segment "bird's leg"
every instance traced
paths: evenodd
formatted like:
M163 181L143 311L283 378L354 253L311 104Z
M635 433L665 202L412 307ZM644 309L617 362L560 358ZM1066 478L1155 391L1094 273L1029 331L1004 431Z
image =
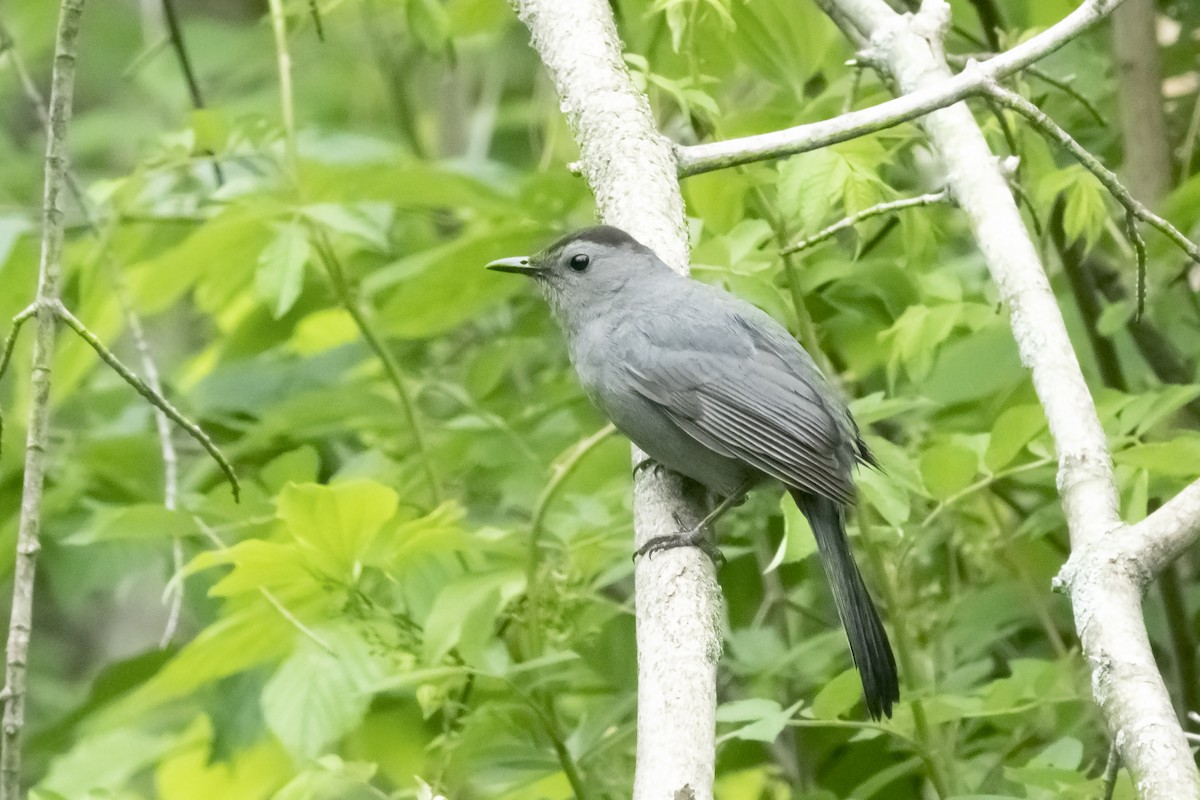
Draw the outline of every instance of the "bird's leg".
M697 524L676 534L660 536L651 539L635 551L635 556L648 555L664 550L687 546L695 546L705 552L718 566L724 562L724 557L709 535L709 526L731 509L743 501L747 493L754 485L755 481L748 481L732 493L724 498ZM683 528L683 524L676 515L676 522Z

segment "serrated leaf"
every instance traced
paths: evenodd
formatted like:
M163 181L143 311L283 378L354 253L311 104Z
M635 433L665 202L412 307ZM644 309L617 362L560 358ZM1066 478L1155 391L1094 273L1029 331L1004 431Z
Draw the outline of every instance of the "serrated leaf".
M310 248L307 232L300 223L293 221L278 227L274 238L263 250L258 259L258 267L255 274L255 285L258 296L267 304L275 318L281 317L289 311L299 296L303 287L305 267L310 257Z
M354 579L361 565L361 560L385 522L395 515L398 505L398 496L388 487L370 480L352 480L330 486L314 484L290 484L279 494L277 514L300 545L316 555L323 561L327 560L347 580Z
M1075 181L1066 189L1063 219L1063 231L1070 241L1083 240L1086 249L1091 249L1103 231L1108 218L1107 199L1107 191L1092 175L1084 170L1079 170L1079 179Z
M827 148L809 153L797 155L783 161L779 167L778 196L780 208L788 218L798 219L805 233L815 233L829 215L836 201L843 196L846 181L850 178L851 170L843 157L834 149Z
M371 702L369 688L379 683L387 672L386 663L349 624L318 627L314 632L330 649L325 649L309 638L301 638L293 654L286 659L265 686L262 695L262 705L265 722L276 737L296 759L311 758L358 725Z

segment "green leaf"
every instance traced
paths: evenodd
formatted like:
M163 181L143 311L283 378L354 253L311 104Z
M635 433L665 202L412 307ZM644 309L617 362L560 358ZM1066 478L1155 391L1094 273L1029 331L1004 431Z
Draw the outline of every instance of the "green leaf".
M909 519L911 511L909 497L902 486L872 470L860 470L857 476L857 485L865 501L875 508L889 525L896 527L903 525Z
M1116 463L1145 469L1159 475L1190 478L1195 476L1196 466L1200 461L1200 436L1193 434L1184 434L1170 441L1136 445L1113 454Z
M262 703L264 718L271 731L295 758L304 759L316 756L359 724L371 702L370 688L379 683L389 670L384 661L352 626L346 624L319 627L313 631L330 649L325 649L307 637L300 639L294 653L282 663L263 690Z
M365 480L352 480L330 486L314 484L290 484L279 494L277 514L300 545L324 560L328 560L345 579L352 580L361 569L361 560L384 524L394 515L398 506L398 497L393 490L376 482Z
M846 183L851 178L851 168L839 152L832 147L794 156L783 161L779 167L778 200L781 210L790 218L799 220L802 230L809 234L817 232L830 214L835 202L843 196Z
M351 204L324 203L308 205L301 209L302 215L331 231L355 238L382 252L390 250L389 236L394 217L394 208L390 203L372 202Z
M439 0L407 0L406 7L408 23L415 37L427 51L437 53L445 50L448 43L448 20L445 9Z
M1129 495L1128 501L1125 507L1124 520L1131 525L1143 520L1147 516L1149 493L1149 472L1144 469L1138 469L1135 475Z
M1063 220L1063 230L1070 241L1083 240L1086 249L1092 249L1108 221L1107 191L1095 178L1091 173L1081 168L1077 171L1078 179L1067 189Z
M801 560L816 552L816 543L809 523L790 497L785 494L780 500L780 505L784 518L784 537L780 544L780 549L766 571L770 571L781 563L793 563Z
M306 445L284 453L265 464L260 472L260 479L271 494L278 494L287 483L308 483L316 480L320 465L320 455L314 447Z
M71 545L87 545L105 541L167 539L201 535L192 514L180 511L171 511L160 505L140 504L104 509L96 513L90 524L65 539L64 543Z
M496 258L527 254L545 244L547 229L528 226L497 231L493 227L480 234L464 236L448 244L432 248L406 257L372 273L361 285L368 296L388 293L382 304L378 317L385 333L406 338L424 338L443 333L473 318L481 311L497 301L532 289L527 280L517 276L485 271L482 266Z
M777 702L764 699L748 699L721 704L716 711L717 722L741 722L748 723L720 736L718 742L733 739L764 742L774 742L800 706L800 701L785 710Z
M526 576L523 570L510 569L491 573L465 576L445 586L438 594L425 622L424 661L436 665L451 649L458 648L464 660L469 664L480 664L483 646L492 636L495 619L498 612L525 590Z
M842 672L827 683L813 700L811 710L815 719L830 720L837 719L856 705L862 698L862 682L857 670L852 668Z
M302 772L272 796L271 800L389 800L389 796L369 785L377 769L376 764L347 762L335 755L325 755L318 759L315 764Z
M276 236L263 250L259 257L258 268L255 274L255 285L258 295L270 307L272 315L276 318L282 317L292 307L299 296L303 287L305 267L310 257L310 248L307 231L301 223L293 221L277 228Z
M956 443L944 443L928 448L921 456L921 473L926 487L935 499L945 499L970 485L978 472L978 455L968 448Z
M1015 459L1028 443L1046 428L1045 414L1039 405L1030 404L1011 407L1000 414L993 426L984 460L985 465L994 472L1002 469Z
M1135 303L1131 300L1120 300L1105 304L1096 322L1096 332L1103 336L1110 337L1125 329L1133 317L1136 307Z

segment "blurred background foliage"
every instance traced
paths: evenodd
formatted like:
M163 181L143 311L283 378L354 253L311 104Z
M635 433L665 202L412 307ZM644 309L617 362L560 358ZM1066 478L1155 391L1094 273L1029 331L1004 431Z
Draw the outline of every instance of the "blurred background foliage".
M66 303L131 365L139 364L122 296L141 319L170 397L210 432L238 468L245 496L235 505L211 460L182 435L179 509L163 508L164 472L151 409L80 342L64 335L56 355L50 464L30 677L26 773L36 799L95 798L544 798L629 796L633 764L635 703L629 449L583 398L539 297L520 281L481 270L487 260L525 252L594 218L589 190L565 166L578 155L527 35L503 0L329 0L283 3L295 125L286 127L271 18L262 0L176 0L204 108L194 108L157 0L92 3L85 14L70 152L89 205L68 208ZM911 125L823 150L685 181L695 275L751 299L825 354L884 469L860 474L863 501L852 532L893 631L906 687L894 720L866 723L856 677L804 524L790 504L761 492L722 525L725 651L720 665L718 798L1094 798L1107 753L1065 600L1049 584L1068 553L1049 436L1001 307L960 215L943 205L876 219L786 259L781 246L880 201L940 189L937 161ZM1152 233L1147 315L1133 322L1133 259L1114 205L1095 181L1018 120L975 108L997 152L1021 156L1015 177L1116 452L1122 500L1130 522L1196 475L1198 304L1181 256ZM850 46L813 4L786 0L614 0L631 72L648 93L663 132L684 143L770 131L882 101L887 89L848 65ZM0 7L12 40L0 58L0 319L10 318L33 298L44 135L14 69L19 56L39 87L47 87L57 3L16 0ZM1040 65L1086 101L1032 75L1015 83L1114 169L1124 161L1107 31L1095 31ZM1200 230L1196 158L1197 6L1179 1L1159 8L1166 109L1176 171L1162 209L1186 233ZM1194 560L1187 558L1146 604L1153 639L1182 711L1196 706ZM1074 3L1012 0L998 4L955 1L951 50L966 54L1012 43L1061 18ZM0 565L11 575L28 396L28 339L0 389L6 420L0 464ZM1063 264L1072 259L1107 277L1096 328L1109 349L1098 360ZM1140 345L1149 330L1178 369L1163 380ZM178 634L160 647L174 590L185 593ZM1001 34L984 33L976 10L986 5L1001 12ZM182 541L185 568L173 568L172 541Z

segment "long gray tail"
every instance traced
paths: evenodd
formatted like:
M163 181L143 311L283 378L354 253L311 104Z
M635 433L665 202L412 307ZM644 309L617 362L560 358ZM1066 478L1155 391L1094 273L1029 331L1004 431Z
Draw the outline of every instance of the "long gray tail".
M818 547L820 559L830 585L839 617L847 635L853 659L862 680L866 707L872 718L879 719L882 715L891 716L893 703L899 699L899 685L895 659L884 627L855 562L846 537L842 507L834 501L790 488L790 493L812 528Z

